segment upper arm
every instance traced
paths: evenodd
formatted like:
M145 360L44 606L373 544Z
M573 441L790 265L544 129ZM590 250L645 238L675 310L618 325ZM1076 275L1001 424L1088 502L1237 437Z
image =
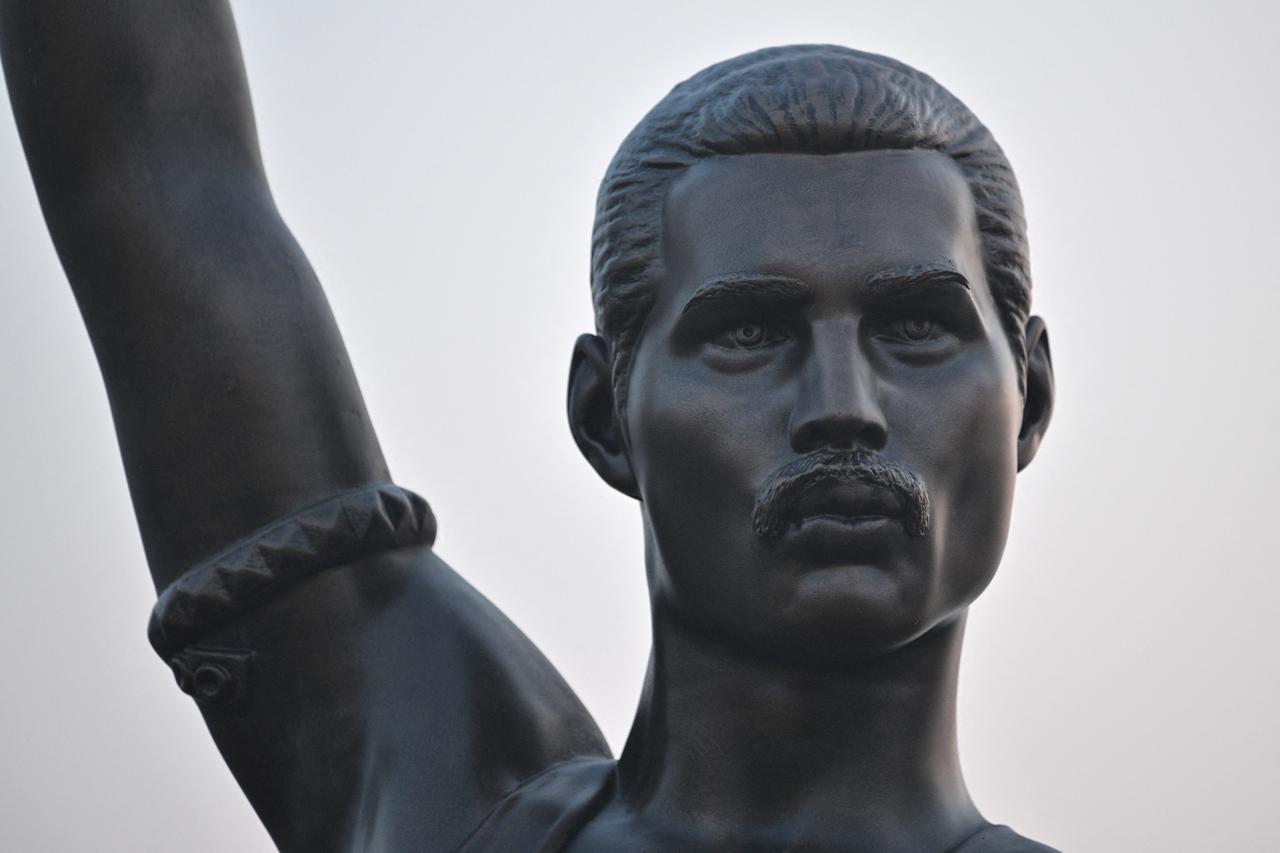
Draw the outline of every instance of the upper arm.
M608 756L608 748L593 721L555 670L520 631L427 548L390 551L345 568L320 572L275 600L204 639L202 644L252 657L240 704L202 708L216 743L278 845L285 851L454 851L505 793L552 764L579 756Z
M234 24L226 1L178 2L171 0L0 0L0 37L11 100L50 231L80 306L104 375L134 504L157 588L162 590L190 564L268 522L322 496L387 477L386 468L336 325L310 266L275 207L263 172Z

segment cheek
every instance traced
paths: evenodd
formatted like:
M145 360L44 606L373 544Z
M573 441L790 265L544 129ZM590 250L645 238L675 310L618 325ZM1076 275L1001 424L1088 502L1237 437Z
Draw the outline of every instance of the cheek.
M633 466L658 560L654 566L667 594L681 600L684 608L705 606L705 602L735 597L740 585L727 582L753 564L757 539L750 525L757 489L769 472L769 461L779 462L770 451L768 437L779 432L767 395L745 393L723 377L707 377L694 365L678 361L638 360L629 390L627 412Z
M969 603L988 584L999 562L1007 538L1016 472L1016 443L1022 405L1010 370L1003 370L999 361L977 365L962 378L936 391L936 405L925 421L929 431L921 433L919 452L934 511L934 553L939 595L949 607Z
M695 364L655 359L637 361L628 398L628 420L634 470L645 502L652 505L705 503L708 511L747 501L745 512L749 514L757 484L764 478L768 452L763 438L778 431L764 394L749 393L720 377L709 377Z
M628 424L634 468L643 500L648 504L662 504L671 497L678 498L682 491L677 486L683 472L691 474L701 469L710 474L716 467L719 454L716 438L724 418L713 402L678 371L649 367L633 374L628 403Z

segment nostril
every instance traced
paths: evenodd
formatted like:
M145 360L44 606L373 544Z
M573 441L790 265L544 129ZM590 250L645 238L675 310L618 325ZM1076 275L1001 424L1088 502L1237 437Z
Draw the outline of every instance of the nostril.
M792 446L795 451L803 453L822 448L847 449L860 448L875 450L883 449L887 441L887 430L878 422L853 415L832 415L808 420L799 425L792 433Z
M867 449L874 450L882 450L887 443L887 431L884 426L878 423L868 423L862 433L862 437L861 446Z

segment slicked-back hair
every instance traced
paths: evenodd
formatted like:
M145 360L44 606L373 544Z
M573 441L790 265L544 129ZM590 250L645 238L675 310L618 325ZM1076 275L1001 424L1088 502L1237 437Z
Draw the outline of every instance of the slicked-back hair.
M952 158L964 176L974 199L986 276L1017 364L1020 391L1025 392L1026 353L1023 333L1030 306L1029 259L1021 197L1012 168L990 132L962 102L927 75L893 59L838 46L804 45L762 49L710 66L674 88L628 135L613 158L599 189L593 235L591 279L597 330L609 345L615 404L623 416L632 355L662 276L662 213L669 186L690 166L710 157L765 153L825 154L890 149L934 150Z

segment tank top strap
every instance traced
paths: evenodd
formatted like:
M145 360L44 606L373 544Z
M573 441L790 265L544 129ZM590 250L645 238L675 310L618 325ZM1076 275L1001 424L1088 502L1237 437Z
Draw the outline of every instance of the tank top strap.
M1005 825L990 825L981 829L958 846L951 849L948 853L1059 853L1052 848L1021 836Z
M613 791L616 761L604 758L580 758L559 763L525 782L499 802L461 847L457 853L559 853L578 831L604 804Z

